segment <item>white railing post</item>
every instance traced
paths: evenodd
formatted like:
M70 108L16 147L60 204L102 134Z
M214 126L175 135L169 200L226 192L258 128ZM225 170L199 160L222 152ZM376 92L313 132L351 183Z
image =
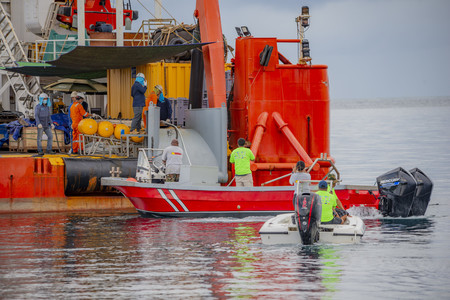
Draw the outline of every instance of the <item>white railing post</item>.
M124 46L124 38L123 21L124 23L123 14L123 0L116 0L116 46Z
M78 46L85 46L85 0L78 0L77 3L77 22L78 42Z

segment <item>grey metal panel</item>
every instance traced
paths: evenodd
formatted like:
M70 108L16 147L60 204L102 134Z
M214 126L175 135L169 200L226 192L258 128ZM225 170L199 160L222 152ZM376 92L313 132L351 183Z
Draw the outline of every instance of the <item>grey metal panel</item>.
M175 137L179 140L179 146L184 150L183 161L180 176L180 182L191 184L205 183L214 185L218 183L218 164L215 156L213 152L202 136L196 131L192 129L188 129L168 127L166 128L161 128L159 132L160 144L160 148L163 149L168 146ZM159 155L155 160L162 160ZM160 151L157 155L161 154Z
M148 144L147 148L158 148L159 146L159 138L160 116L160 108L156 106L153 105L153 103L150 103L148 108L147 117L147 126L148 140L147 138ZM149 157L153 156L153 152L148 154Z
M186 128L190 128L198 132L209 146L216 159L219 170L218 182L224 183L228 181L227 164L227 116L225 107L219 108L194 109L186 111Z

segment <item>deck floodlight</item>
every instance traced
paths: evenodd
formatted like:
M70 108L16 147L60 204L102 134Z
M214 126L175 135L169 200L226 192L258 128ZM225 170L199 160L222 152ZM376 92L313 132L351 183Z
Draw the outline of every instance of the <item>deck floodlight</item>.
M309 7L307 6L302 6L302 15L309 15Z
M243 33L240 27L235 27L235 29L239 37L243 37Z
M242 31L245 37L246 36L251 36L251 34L247 26L241 26Z
M308 27L309 27L309 17L310 19L309 12L309 7L307 6L302 6L301 22L301 26L305 28Z

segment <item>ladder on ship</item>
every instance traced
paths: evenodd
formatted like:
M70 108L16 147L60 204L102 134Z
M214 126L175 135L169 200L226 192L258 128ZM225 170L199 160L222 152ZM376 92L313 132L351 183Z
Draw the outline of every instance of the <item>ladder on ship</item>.
M0 65L3 67L14 67L18 65L17 62L29 62L23 46L16 34L10 19L10 15L6 10L4 0L0 4ZM19 73L5 72L8 81L0 89L0 96L10 87L11 87L16 97L16 110L24 113L26 117L32 117L34 114L34 107L35 99L42 91L37 77L31 76L26 76Z
M44 27L42 30L43 33L41 37L45 40L49 39L50 33L55 24L57 20L57 16L59 8L61 4L57 2L52 2L49 9Z

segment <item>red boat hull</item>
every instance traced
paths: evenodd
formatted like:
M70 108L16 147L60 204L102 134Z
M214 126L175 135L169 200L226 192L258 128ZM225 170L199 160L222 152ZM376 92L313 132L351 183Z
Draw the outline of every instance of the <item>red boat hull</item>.
M293 187L259 187L247 188L225 187L185 188L172 185L145 184L132 182L127 182L123 184L114 184L110 182L106 185L112 185L123 193L134 205L141 215L149 217L240 217L274 215L293 211ZM337 189L336 194L341 198L345 209L354 206L365 206L378 208L377 192L370 187L354 187L354 189Z

